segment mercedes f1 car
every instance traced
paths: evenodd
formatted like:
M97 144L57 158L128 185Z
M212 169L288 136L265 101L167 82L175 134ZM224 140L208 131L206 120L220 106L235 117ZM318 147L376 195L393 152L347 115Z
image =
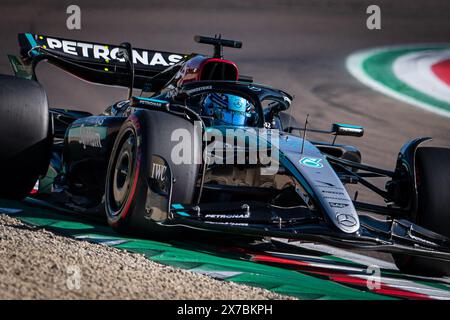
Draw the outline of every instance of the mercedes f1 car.
M336 143L336 136L362 137L364 130L359 126L335 123L330 130L315 130L298 124L288 111L293 98L286 92L255 83L251 77L240 75L236 64L223 58L223 47L241 48L242 42L198 36L194 40L214 47L214 55L183 54L131 48L131 44L111 45L77 41L26 33L18 35L21 57L8 56L16 76L0 75L0 158L2 170L0 197L16 199L35 199L76 212L101 215L118 231L140 231L149 235L174 232L173 226L248 237L275 238L324 243L342 248L391 252L399 268L407 272L450 275L450 148L421 147L428 137L408 141L400 150L395 168L388 170L361 163L361 152L355 147ZM47 61L84 80L95 83L129 88L128 98L108 106L102 114L94 115L86 112L48 107L46 93L37 80L35 68L41 61ZM366 203L350 196L345 186L357 183L384 199L385 205ZM305 135L308 130L334 136L331 142L306 140ZM377 187L370 179L384 177L387 182L384 188ZM143 90L139 96L133 95L133 89Z

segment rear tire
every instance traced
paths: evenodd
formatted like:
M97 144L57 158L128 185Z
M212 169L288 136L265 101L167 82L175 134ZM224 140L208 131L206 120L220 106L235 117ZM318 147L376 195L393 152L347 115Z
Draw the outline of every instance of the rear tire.
M445 236L450 237L450 148L426 147L418 149L416 155L416 170L418 190L418 213L416 217L412 217L413 222L428 229ZM394 259L399 269L405 272L415 274L420 274L432 276L450 276L450 262L441 260L424 258L414 256L394 255Z
M49 118L47 98L45 91L37 82L30 80L0 74L0 165L2 173L0 177L0 197L11 199L21 199L27 196L32 189L41 174L46 173L49 163L51 148L51 128Z

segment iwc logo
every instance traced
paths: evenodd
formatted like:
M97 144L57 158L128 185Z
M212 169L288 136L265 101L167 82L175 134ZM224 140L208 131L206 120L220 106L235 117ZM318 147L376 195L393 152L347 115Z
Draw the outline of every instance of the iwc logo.
M152 166L151 178L164 182L166 180L166 176L167 166L161 164L153 163Z

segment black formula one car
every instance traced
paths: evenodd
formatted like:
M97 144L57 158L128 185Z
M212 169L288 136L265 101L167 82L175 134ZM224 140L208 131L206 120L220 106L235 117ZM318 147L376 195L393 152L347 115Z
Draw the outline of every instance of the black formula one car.
M419 146L431 138L418 138L406 143L399 152L396 166L392 171L362 164L360 151L355 147L335 143L337 136L363 136L363 127L335 123L330 130L315 130L299 126L287 111L293 98L288 93L255 83L251 77L240 75L236 64L222 58L223 47L241 48L242 44L238 41L196 36L195 41L214 46L213 57L196 54L182 54L132 48L130 44L110 45L77 41L26 33L18 36L22 57L8 56L16 76L0 75L0 158L2 170L0 196L4 198L36 200L84 214L103 215L111 226L120 231L139 231L149 235L172 232L180 227L234 235L265 238L275 237L301 241L324 243L343 248L392 252L398 267L406 272L450 275L450 149ZM82 79L99 84L129 87L128 99L114 103L99 115L73 110L48 108L46 93L37 80L35 68L40 61L47 61ZM386 205L369 204L350 198L346 184L360 184L383 198ZM335 136L332 142L310 141L304 138L307 130ZM383 189L369 182L370 178L384 177L388 181ZM141 96L133 96L133 89L142 89Z

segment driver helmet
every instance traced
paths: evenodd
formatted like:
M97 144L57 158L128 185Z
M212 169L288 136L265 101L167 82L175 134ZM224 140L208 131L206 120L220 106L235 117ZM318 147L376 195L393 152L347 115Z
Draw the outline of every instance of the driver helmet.
M207 95L204 100L203 104L203 108L205 115L213 117L216 120L222 123L241 126L246 124L247 119L251 117L250 108L251 110L251 104L245 99L239 96L234 95L230 94L225 94L213 93Z

